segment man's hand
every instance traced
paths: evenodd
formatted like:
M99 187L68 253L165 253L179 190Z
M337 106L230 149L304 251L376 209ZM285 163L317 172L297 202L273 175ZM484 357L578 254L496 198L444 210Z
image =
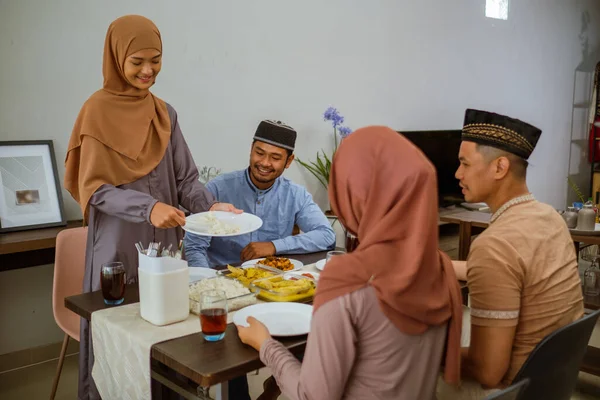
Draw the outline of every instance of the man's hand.
M232 204L226 203L215 203L210 209L209 211L220 211L231 212L237 214L242 214L243 212L242 210L238 209L234 206Z
M243 249L241 253L241 259L243 262L254 259L275 255L276 250L274 244L271 242L252 242Z
M161 228L166 229L185 225L185 216L184 212L178 209L167 204L161 202L157 202L154 206L151 211L150 217L150 221L153 226L157 228Z

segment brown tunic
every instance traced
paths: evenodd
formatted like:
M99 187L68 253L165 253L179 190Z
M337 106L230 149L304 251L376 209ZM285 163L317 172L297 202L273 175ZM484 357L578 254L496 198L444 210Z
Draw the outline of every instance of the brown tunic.
M365 287L327 302L317 310L313 317L304 358L302 364L282 345L273 339L269 340L261 347L260 356L264 364L270 367L284 395L291 400L320 399L326 400L347 399L363 399L430 400L435 398L435 389L446 338L447 324L431 328L421 335L409 335L402 332L383 314L373 287Z
M510 384L529 355L540 341L550 333L582 317L584 312L582 292L577 260L572 240L566 225L560 216L552 207L535 200L510 207L475 240L467 260L467 275L471 304L471 323L478 326L501 327L516 326L510 366L503 380L504 385Z
M171 106L167 105L171 122L171 136L170 143L162 160L152 172L136 181L117 187L110 185L102 185L90 199L89 224L83 292L100 290L100 269L103 262L120 261L124 263L128 283L137 282L137 252L133 244L140 241L145 245L152 241L176 247L183 236L181 228L165 229L154 228L149 221L150 213L155 203L159 201L176 207L180 205L193 213L207 211L215 202L213 195L198 181L199 173L177 122L177 114ZM78 395L79 399L96 399L100 398L91 376L94 358L88 321L82 318L79 363L79 382Z

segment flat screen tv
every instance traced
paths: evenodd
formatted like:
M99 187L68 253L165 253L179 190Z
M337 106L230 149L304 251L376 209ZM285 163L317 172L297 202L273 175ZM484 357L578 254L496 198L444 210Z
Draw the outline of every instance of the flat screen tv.
M439 206L444 207L464 202L464 197L458 181L454 176L456 171L459 166L458 155L461 142L462 130L437 130L435 131L403 131L399 132L417 146L430 160L435 167L437 172L438 184Z

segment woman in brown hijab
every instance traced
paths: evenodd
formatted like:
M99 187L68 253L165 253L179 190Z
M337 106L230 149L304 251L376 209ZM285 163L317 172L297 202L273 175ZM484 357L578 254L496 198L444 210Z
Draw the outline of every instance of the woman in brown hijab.
M83 291L88 292L100 289L100 268L105 262L120 261L125 265L128 284L137 281L137 252L133 243L161 242L165 246L177 247L183 236L180 226L185 224L185 217L179 205L193 213L211 210L240 212L228 204L217 203L210 193L198 180L199 174L179 126L175 109L149 91L161 69L162 57L162 43L159 31L151 21L141 16L130 15L119 18L109 26L105 42L103 62L104 87L94 93L84 104L75 123L66 157L65 187L80 205L85 222L89 225ZM93 351L88 323L82 319L80 349L79 399L100 399L92 378Z
M434 168L422 153L404 137L386 127L369 127L358 130L344 140L334 158L330 179L329 194L332 207L344 227L359 238L360 244L354 252L336 257L329 262L320 277L315 298L311 330L302 364L278 342L271 338L265 326L253 318L249 318L249 328L238 327L241 340L260 351L261 360L271 369L283 393L290 399L434 399L437 380L445 348L445 381L458 385L460 377L460 333L462 314L460 290L450 259L438 249L436 174Z

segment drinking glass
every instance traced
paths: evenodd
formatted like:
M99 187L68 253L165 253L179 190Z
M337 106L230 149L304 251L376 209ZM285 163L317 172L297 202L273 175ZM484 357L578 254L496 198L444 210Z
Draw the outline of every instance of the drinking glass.
M326 256L326 263L330 261L333 257L345 254L345 252L343 251L329 251Z
M358 247L359 243L358 237L349 232L346 232L345 239L345 246L346 252L350 253L353 251Z
M105 304L110 305L118 305L123 303L124 299L126 275L125 269L122 262L110 262L101 265L101 288Z
M226 293L222 290L207 290L200 293L200 320L202 332L205 340L212 342L220 340L224 338L227 324L227 314L228 310Z
M589 296L596 296L600 295L600 270L598 267L598 260L600 259L600 255L592 256L592 262L589 268L586 269L584 273L584 295Z

